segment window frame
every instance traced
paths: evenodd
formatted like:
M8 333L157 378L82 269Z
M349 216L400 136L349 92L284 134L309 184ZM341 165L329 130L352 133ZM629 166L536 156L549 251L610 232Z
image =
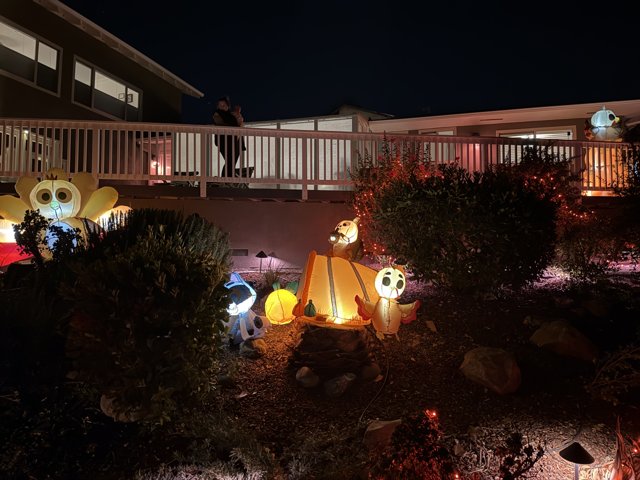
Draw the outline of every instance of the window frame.
M7 77L59 98L61 94L62 87L61 82L62 77L63 51L62 47L39 35L23 27L0 15L0 22L4 23L14 29L19 31L24 34L31 37L36 41L35 50L35 59L33 60L35 64L34 73L34 78L30 80L24 77L17 75L6 70L0 66L0 74ZM50 48L54 49L57 53L56 71L57 73L57 87L56 91L50 90L37 84L38 76L38 67L39 63L38 59L39 47L40 43L43 43Z
M565 126L538 126L529 128L525 128L502 130L496 130L496 137L511 138L510 135L532 133L533 137L532 140L551 140L549 139L541 139L536 136L538 131L571 131L571 138L567 138L563 140L577 140L577 129L575 125L567 125ZM553 140L559 140L558 138Z
M73 60L73 66L71 88L71 103L94 112L116 121L134 122L142 120L142 112L143 90L138 87L131 84L75 54ZM102 75L125 86L125 99L128 94L130 89L135 91L138 96L138 118L132 120L127 118L127 102L123 102L125 106L125 118L121 118L95 107L95 75L96 71ZM78 62L91 69L90 101L91 105L89 106L75 100L76 86L76 67Z

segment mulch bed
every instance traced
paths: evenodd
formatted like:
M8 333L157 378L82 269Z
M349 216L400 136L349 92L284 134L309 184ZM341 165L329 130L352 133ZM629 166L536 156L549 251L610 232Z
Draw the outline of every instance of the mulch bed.
M625 305L604 304L610 310L605 318L591 315L574 293L570 294L565 283L550 276L530 289L502 298L481 299L454 295L411 280L400 301L405 304L419 298L423 303L416 322L401 327L398 340L390 336L380 343L369 331L371 353L381 368L382 378L368 383L357 382L340 398L327 398L320 387L307 390L297 384L292 359L300 328L296 323L271 326L266 335L267 352L258 359L243 358L236 350L226 351L222 365L234 372L234 384L223 390L226 408L243 422L274 454L287 470L305 455L316 455L310 468L316 478L356 478L367 456L362 439L367 424L374 419L391 420L429 408L437 411L447 444L458 454L461 466L467 471L487 472L495 460L494 449L510 432L520 431L529 442L546 444L546 453L532 478L556 479L572 477L573 467L557 456L557 451L572 441L579 441L596 459L595 468L612 461L615 451L615 422L620 415L623 433L638 439L640 435L640 402L628 401L617 407L591 397L584 389L595 373L595 366L553 354L532 345L529 340L540 318L564 318L581 325L583 332L604 350L616 343L605 332L618 328L613 319ZM459 370L464 354L477 346L499 347L514 353L522 370L522 386L515 394L500 396L467 380ZM640 290L640 276L634 271L615 280L635 296ZM262 275L256 272L244 272L243 277L259 287ZM284 274L285 280L298 280L299 271ZM259 297L263 302L268 291L260 290ZM260 299L253 310L261 315ZM436 332L429 328L426 321L434 322ZM599 478L595 469L590 478Z

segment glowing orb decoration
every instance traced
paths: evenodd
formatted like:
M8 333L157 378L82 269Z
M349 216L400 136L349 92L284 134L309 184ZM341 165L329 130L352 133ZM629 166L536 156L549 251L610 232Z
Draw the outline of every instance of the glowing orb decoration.
M272 324L279 325L284 325L289 323L294 320L293 308L297 305L298 301L297 297L290 291L286 289L277 289L270 293L265 302L265 314L267 318Z
M371 302L356 295L355 300L358 307L358 312L365 318L370 318L379 339L383 339L385 335L397 335L401 323L409 323L416 319L416 313L421 304L419 300L409 304L399 304L395 299L403 293L406 287L406 279L404 271L401 267L387 267L378 272L375 279L375 286L380 298L375 302Z
M596 128L611 127L615 123L619 121L619 118L615 115L613 111L607 109L603 106L601 110L593 114L591 118L591 125Z
M328 255L344 258L348 260L354 260L357 255L361 253L360 251L361 243L358 236L359 230L358 231L359 216L352 220L343 220L337 224L334 230L329 235L329 242L332 246Z

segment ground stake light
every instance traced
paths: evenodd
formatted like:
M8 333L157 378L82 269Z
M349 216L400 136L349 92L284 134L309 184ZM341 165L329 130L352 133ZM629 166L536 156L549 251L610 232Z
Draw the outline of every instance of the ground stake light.
M260 260L260 264L259 271L261 274L262 270L262 265L263 259L268 257L266 253L265 252L261 250L256 254L256 258L259 258Z
M588 452L577 442L573 442L558 453L565 460L574 464L574 480L579 480L579 473L580 465L584 465L593 463L594 459L589 452Z

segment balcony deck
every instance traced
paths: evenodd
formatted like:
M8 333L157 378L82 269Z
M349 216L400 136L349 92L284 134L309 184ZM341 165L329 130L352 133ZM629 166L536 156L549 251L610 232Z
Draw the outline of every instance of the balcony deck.
M571 161L573 171L580 176L583 195L611 195L614 185L624 185L626 174L623 159L630 145L616 142L552 141L488 137L469 137L397 134L386 138L384 134L283 130L260 128L231 128L197 125L96 122L0 118L0 133L3 139L0 155L0 192L13 193L12 183L20 176L42 177L50 168L60 168L69 173L90 172L98 178L101 185L113 184L122 195L152 198L187 198L191 197L291 201L346 201L352 188L351 173L356 169L360 158L369 158L374 164L386 142L391 141L392 148L420 151L434 164L458 164L470 171L481 171L495 164L517 164L527 146L542 146L550 148L552 152ZM233 177L223 175L225 159L217 145L224 136L231 146L230 156L239 156ZM245 150L233 139L243 138Z

